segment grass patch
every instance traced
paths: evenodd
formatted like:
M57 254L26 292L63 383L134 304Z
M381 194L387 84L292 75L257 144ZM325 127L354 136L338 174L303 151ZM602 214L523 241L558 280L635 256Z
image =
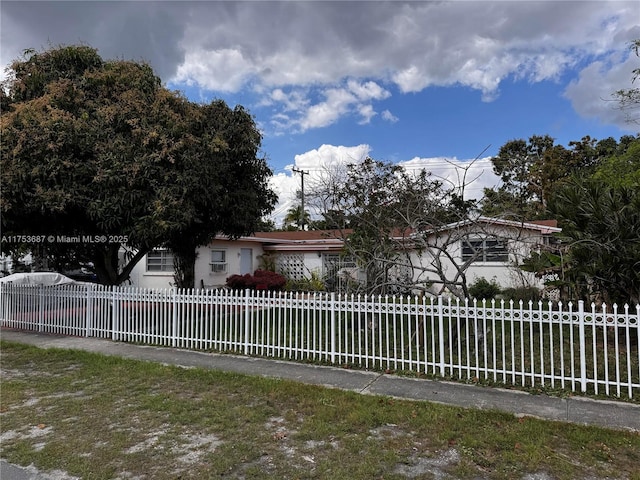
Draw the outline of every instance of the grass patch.
M640 434L524 418L502 413L461 409L435 404L364 395L291 382L199 369L187 369L78 351L46 349L2 342L0 413L2 458L16 464L33 465L45 470L60 469L78 477L90 479L141 478L336 479L472 478L511 479L537 473L553 478L619 478L640 479L636 466L640 463Z

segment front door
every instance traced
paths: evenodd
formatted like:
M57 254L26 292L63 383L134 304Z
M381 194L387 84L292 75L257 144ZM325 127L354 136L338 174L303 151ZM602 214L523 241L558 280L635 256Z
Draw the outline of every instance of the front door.
M252 253L252 248L240 248L240 275L249 274L253 274Z

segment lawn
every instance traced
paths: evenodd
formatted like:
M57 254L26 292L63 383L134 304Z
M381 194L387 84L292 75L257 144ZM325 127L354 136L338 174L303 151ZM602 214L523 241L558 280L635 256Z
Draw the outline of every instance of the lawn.
M481 478L492 479L539 478L549 479L600 478L640 479L640 434L516 417L512 415L364 395L285 381L197 369L186 369L83 352L36 348L2 341L2 355L0 409L2 458L15 464L34 465L43 470L59 469L85 479L136 478L140 479L211 478L248 479L342 479Z

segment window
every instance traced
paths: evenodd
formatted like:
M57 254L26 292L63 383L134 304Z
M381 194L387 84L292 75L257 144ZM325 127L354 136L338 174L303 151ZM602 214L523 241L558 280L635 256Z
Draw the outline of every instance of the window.
M227 271L226 254L226 250L211 250L211 259L210 263L211 267L211 272L218 273L222 273Z
M146 258L147 266L147 271L152 272L173 272L173 253L167 250L156 249L148 253Z
M475 239L470 238L463 241L462 252L462 260L476 262L508 262L507 240L497 238L481 239L477 238Z

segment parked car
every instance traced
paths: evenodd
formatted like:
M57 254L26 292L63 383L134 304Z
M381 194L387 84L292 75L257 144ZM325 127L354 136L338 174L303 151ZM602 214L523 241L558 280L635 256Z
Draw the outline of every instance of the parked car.
M28 273L16 273L0 278L0 283L11 283L23 285L31 285L54 286L61 285L82 284L87 283L77 281L62 274L55 272L32 272Z

